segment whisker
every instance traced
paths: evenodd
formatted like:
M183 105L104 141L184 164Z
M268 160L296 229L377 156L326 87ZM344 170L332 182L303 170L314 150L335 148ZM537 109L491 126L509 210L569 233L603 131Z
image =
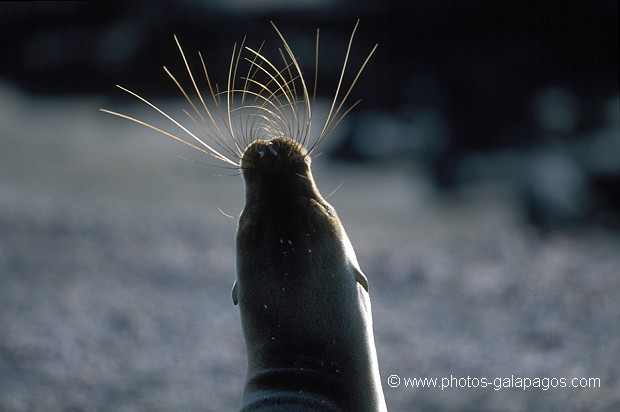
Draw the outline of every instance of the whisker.
M318 80L319 55L319 29L317 28L316 36L315 49L315 71L314 82L313 91L312 104L314 104L316 97L317 88Z
M203 123L209 127L212 131L212 136L219 140L222 146L229 146L229 141L225 138L206 104L199 87L198 87L191 69L182 47L176 35L173 36L176 43L187 71L187 73L191 81L195 91L200 100L205 111L210 121L210 125L194 104L191 99L177 80L165 66L165 70L180 90L193 109L201 119ZM200 58L209 89L214 99L217 108L218 106L213 93L213 89L201 53L198 54ZM237 152L232 151L238 159L241 157L241 151L237 144ZM211 124L215 129L215 130L210 126Z
M249 62L248 70L246 77L241 79L245 80L242 92L241 106L246 105L246 97L248 96L250 89L250 82L257 74L259 70L257 66L262 65L262 61L257 63L258 56L254 55L253 59L244 58L245 61ZM254 133L252 132L255 124L256 124L256 119L249 120L251 116L248 116L244 121L242 120L244 143L246 146L250 144L253 138ZM264 46L265 42L263 41L258 49L260 53ZM254 96L253 104L257 102L258 97Z
M224 212L221 208L217 207L216 207L219 212L226 217L232 219L237 219L237 218Z
M366 65L374 53L378 46L379 45L375 45L358 71L357 74L348 89L335 112L333 118L329 120L330 125L334 120L336 115L339 113L350 94L353 89ZM341 116L333 127L329 128L329 124L326 128L327 129L333 130L340 122L351 110L351 109L361 102L358 101L352 106ZM321 140L324 139L325 136L321 136Z
M130 94L152 108L187 135L183 137L133 117L106 109L102 111L134 122L163 134L228 165L238 171L246 147L256 139L268 139L279 136L289 138L306 148L309 155L333 131L360 101L356 102L349 107L344 107L364 70L377 48L375 44L350 83L345 89L345 77L354 38L360 23L358 19L349 38L341 71L330 107L321 130L310 146L313 117L313 106L316 101L319 72L319 46L320 30L316 29L314 78L311 96L298 59L282 33L274 23L270 22L283 45L278 49L279 59L273 61L263 51L264 41L257 50L247 45L245 36L240 44L234 44L229 62L226 87L221 90L217 82L212 82L202 53L198 52L204 83L198 81L178 37L173 35L185 69L186 81L192 84L188 87L183 85L180 78L176 76L166 66L162 67L190 107L181 110L199 131L213 141L208 143L174 118L146 99L124 87L117 85L119 89ZM201 90L206 82L207 91Z
M219 169L232 170L236 172L235 174L229 175L217 174L213 176L236 176L240 174L239 172L240 168L236 167L217 165L201 161L195 159L191 159L187 157L180 155L176 156L182 160L183 160L199 165L203 166L216 167Z
M223 161L232 165L238 168L239 166L238 164L233 162L224 156L219 154L217 151L210 152L183 139L171 133L145 122L130 116L102 108L100 111L119 117L124 118L151 129L170 137L175 140L180 142L190 147L203 153Z
M338 115L362 73L368 62L374 53L378 46L378 44L375 45L359 69L355 77L344 96L334 111L338 98L342 84L351 50L354 37L360 22L359 18L355 25L349 40L341 73L328 116L321 132L311 148L307 149L310 154L314 149L330 133L359 102L357 102L340 116Z
M237 165L236 163L221 154L216 150L199 138L185 127L166 113L150 102L139 95L117 84L118 88L134 96L154 109L181 129L191 137L202 145L207 149L206 153L227 163ZM162 132L167 135L183 142L192 147L195 146L169 133L165 132L160 129L138 120L134 119L129 116L122 115L120 116L137 122L158 131ZM117 114L115 113L108 112L111 114Z
M277 69L270 60L269 61L266 57L250 48L246 48L251 52L254 53L272 69L275 73L274 75L268 70L261 66L258 66L258 69L268 76L271 82L272 80L277 86L276 91L281 91L289 104L294 100L294 96L291 94L291 90L289 86L287 86L287 81L282 74L286 69L286 67L280 70Z
M202 114L197 108L191 98L173 74L164 66L164 70L173 81L177 87L181 92L194 111L208 128L211 129L211 133L207 132L207 134L215 138L216 141L220 147L227 147L226 151L233 154L233 156L240 157L232 150L228 149L228 140L222 136L218 126L214 119L210 116L210 112L206 109L209 116L212 121L210 123L206 121ZM191 118L197 126L206 132L206 130L185 110L182 111ZM195 84L190 70L190 76ZM212 124L216 130L211 127ZM202 97L200 97L201 101Z
M325 197L326 200L330 198L332 195L336 193L345 182L345 180L343 180L335 189L326 196Z
M225 118L222 108L221 101L219 97L219 90L216 83L216 91L213 87L209 77L203 57L201 53L199 53L199 56L205 77L214 103L215 107L219 114L221 119ZM206 111L212 124L213 124L217 131L214 135L216 138L221 139L223 144L228 145L229 143L224 136L209 110L206 105L203 103ZM231 140L234 145L234 149L237 158L241 158L243 154L243 150L233 136L229 136Z
M305 103L305 112L307 121L304 125L304 130L303 132L304 136L308 136L310 134L312 115L312 113L309 96L305 80L301 69L288 43L280 31L277 27L272 21L271 23L278 35L282 41L286 51L295 67L295 69L299 77L303 92L303 100Z
M203 131L206 135L213 136L217 136L214 140L215 144L223 151L229 154L234 158L235 157L239 158L238 154L227 144L226 145L226 140L217 135L209 123L205 123L206 127L211 130L204 129L206 128L192 116L188 111L184 109L183 111L192 121L195 125Z
M227 86L226 94L227 102L228 129L234 141L236 128L233 128L233 125L231 113L231 98L234 98L234 84L238 66L239 58L235 59L237 45L235 44L233 48L229 70ZM245 36L243 40L245 42Z
M290 69L291 65L288 62L284 54L280 48L279 52L284 64L290 80L286 84L288 90L293 98L294 105L290 107L294 122L293 123L295 127L295 133L291 133L290 138L298 142L300 139L299 132L301 128L300 123L299 113L297 101L298 101L297 96L298 96L297 91L295 84L295 80L299 77L294 77Z

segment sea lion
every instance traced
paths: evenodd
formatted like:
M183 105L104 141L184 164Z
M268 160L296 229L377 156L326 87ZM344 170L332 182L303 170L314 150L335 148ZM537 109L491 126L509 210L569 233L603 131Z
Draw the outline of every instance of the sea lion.
M344 104L377 46L373 47L344 94L340 94L352 42L357 28L357 23L349 40L341 74L328 115L318 137L309 145L313 120L312 100L297 58L279 30L273 25L285 48L280 53L281 67L265 56L261 48L233 47L227 88L222 91L211 83L202 54L200 60L211 99L204 98L179 42L175 37L196 97L192 98L173 74L164 67L189 104L189 110L184 110L195 125L212 138L213 143L207 143L194 132L139 95L119 86L156 110L190 137L193 142L133 117L108 110L101 110L149 127L240 170L245 181L246 203L238 222L236 242L237 254L237 276L232 292L233 303L239 306L247 352L248 369L240 409L246 411L386 411L386 406L381 384L373 332L368 280L359 267L353 248L333 207L321 196L312 177L310 155L317 146L339 123L354 105L344 111ZM248 63L247 74L239 77L242 87L236 86L237 73L242 62ZM318 34L317 30L316 63L318 67Z
M239 220L237 234L237 280L233 288L233 301L239 304L248 358L248 373L241 406L242 411L280 410L284 411L303 410L373 411L386 410L380 378L372 327L372 318L367 279L360 269L354 251L335 210L319 193L311 173L310 158L302 146L288 138L254 141L245 151L241 163L246 186L246 204Z

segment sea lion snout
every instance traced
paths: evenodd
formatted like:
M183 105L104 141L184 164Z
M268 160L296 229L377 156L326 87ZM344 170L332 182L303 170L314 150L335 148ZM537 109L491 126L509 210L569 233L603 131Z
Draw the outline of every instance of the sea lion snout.
M254 166L254 167L266 165L276 161L283 163L287 163L298 162L307 156L307 152L300 144L289 138L285 137L278 137L267 140L256 140L249 144L244 153L241 164L242 170Z
M268 168L275 168L282 164L287 162L286 154L282 149L279 144L271 140L261 142L253 148L255 159L255 165L256 167L264 170Z
M311 176L310 167L310 158L302 145L287 137L277 137L267 140L256 140L250 143L244 152L241 163L241 168L246 185L247 199L277 201L284 201L288 198L294 198L295 194L318 198Z

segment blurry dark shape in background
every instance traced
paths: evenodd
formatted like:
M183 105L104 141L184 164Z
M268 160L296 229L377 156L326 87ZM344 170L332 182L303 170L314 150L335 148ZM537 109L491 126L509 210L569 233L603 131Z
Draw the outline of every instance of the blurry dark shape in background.
M320 95L330 96L336 83L347 40L356 18L363 20L353 50L353 59L362 60L375 42L381 46L357 87L354 98L363 96L364 102L344 127L345 136L329 155L341 161L397 163L429 176L439 191L454 194L469 186L491 183L517 194L530 221L547 229L576 224L595 224L620 230L619 40L617 0L577 1L555 1L433 0L380 2L335 0L279 1L222 0L201 2L187 0L176 2L22 2L0 3L0 34L4 40L0 53L0 76L33 94L109 94L111 99L127 99L112 86L119 83L150 97L179 95L160 68L163 64L183 69L171 35L178 34L187 52L202 51L214 79L226 79L232 44L247 35L251 46L267 39L267 47L280 47L268 20L276 22L295 50L306 73L314 72L314 29L321 28Z

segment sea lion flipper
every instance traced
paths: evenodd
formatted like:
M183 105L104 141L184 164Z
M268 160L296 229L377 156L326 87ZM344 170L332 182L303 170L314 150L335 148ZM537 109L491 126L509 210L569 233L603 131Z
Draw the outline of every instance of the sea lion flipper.
M231 291L233 304L236 305L238 304L238 291L237 284L236 280L235 280Z
M368 281L366 277L361 271L359 268L354 268L355 278L358 283L368 292L369 292L369 286Z

